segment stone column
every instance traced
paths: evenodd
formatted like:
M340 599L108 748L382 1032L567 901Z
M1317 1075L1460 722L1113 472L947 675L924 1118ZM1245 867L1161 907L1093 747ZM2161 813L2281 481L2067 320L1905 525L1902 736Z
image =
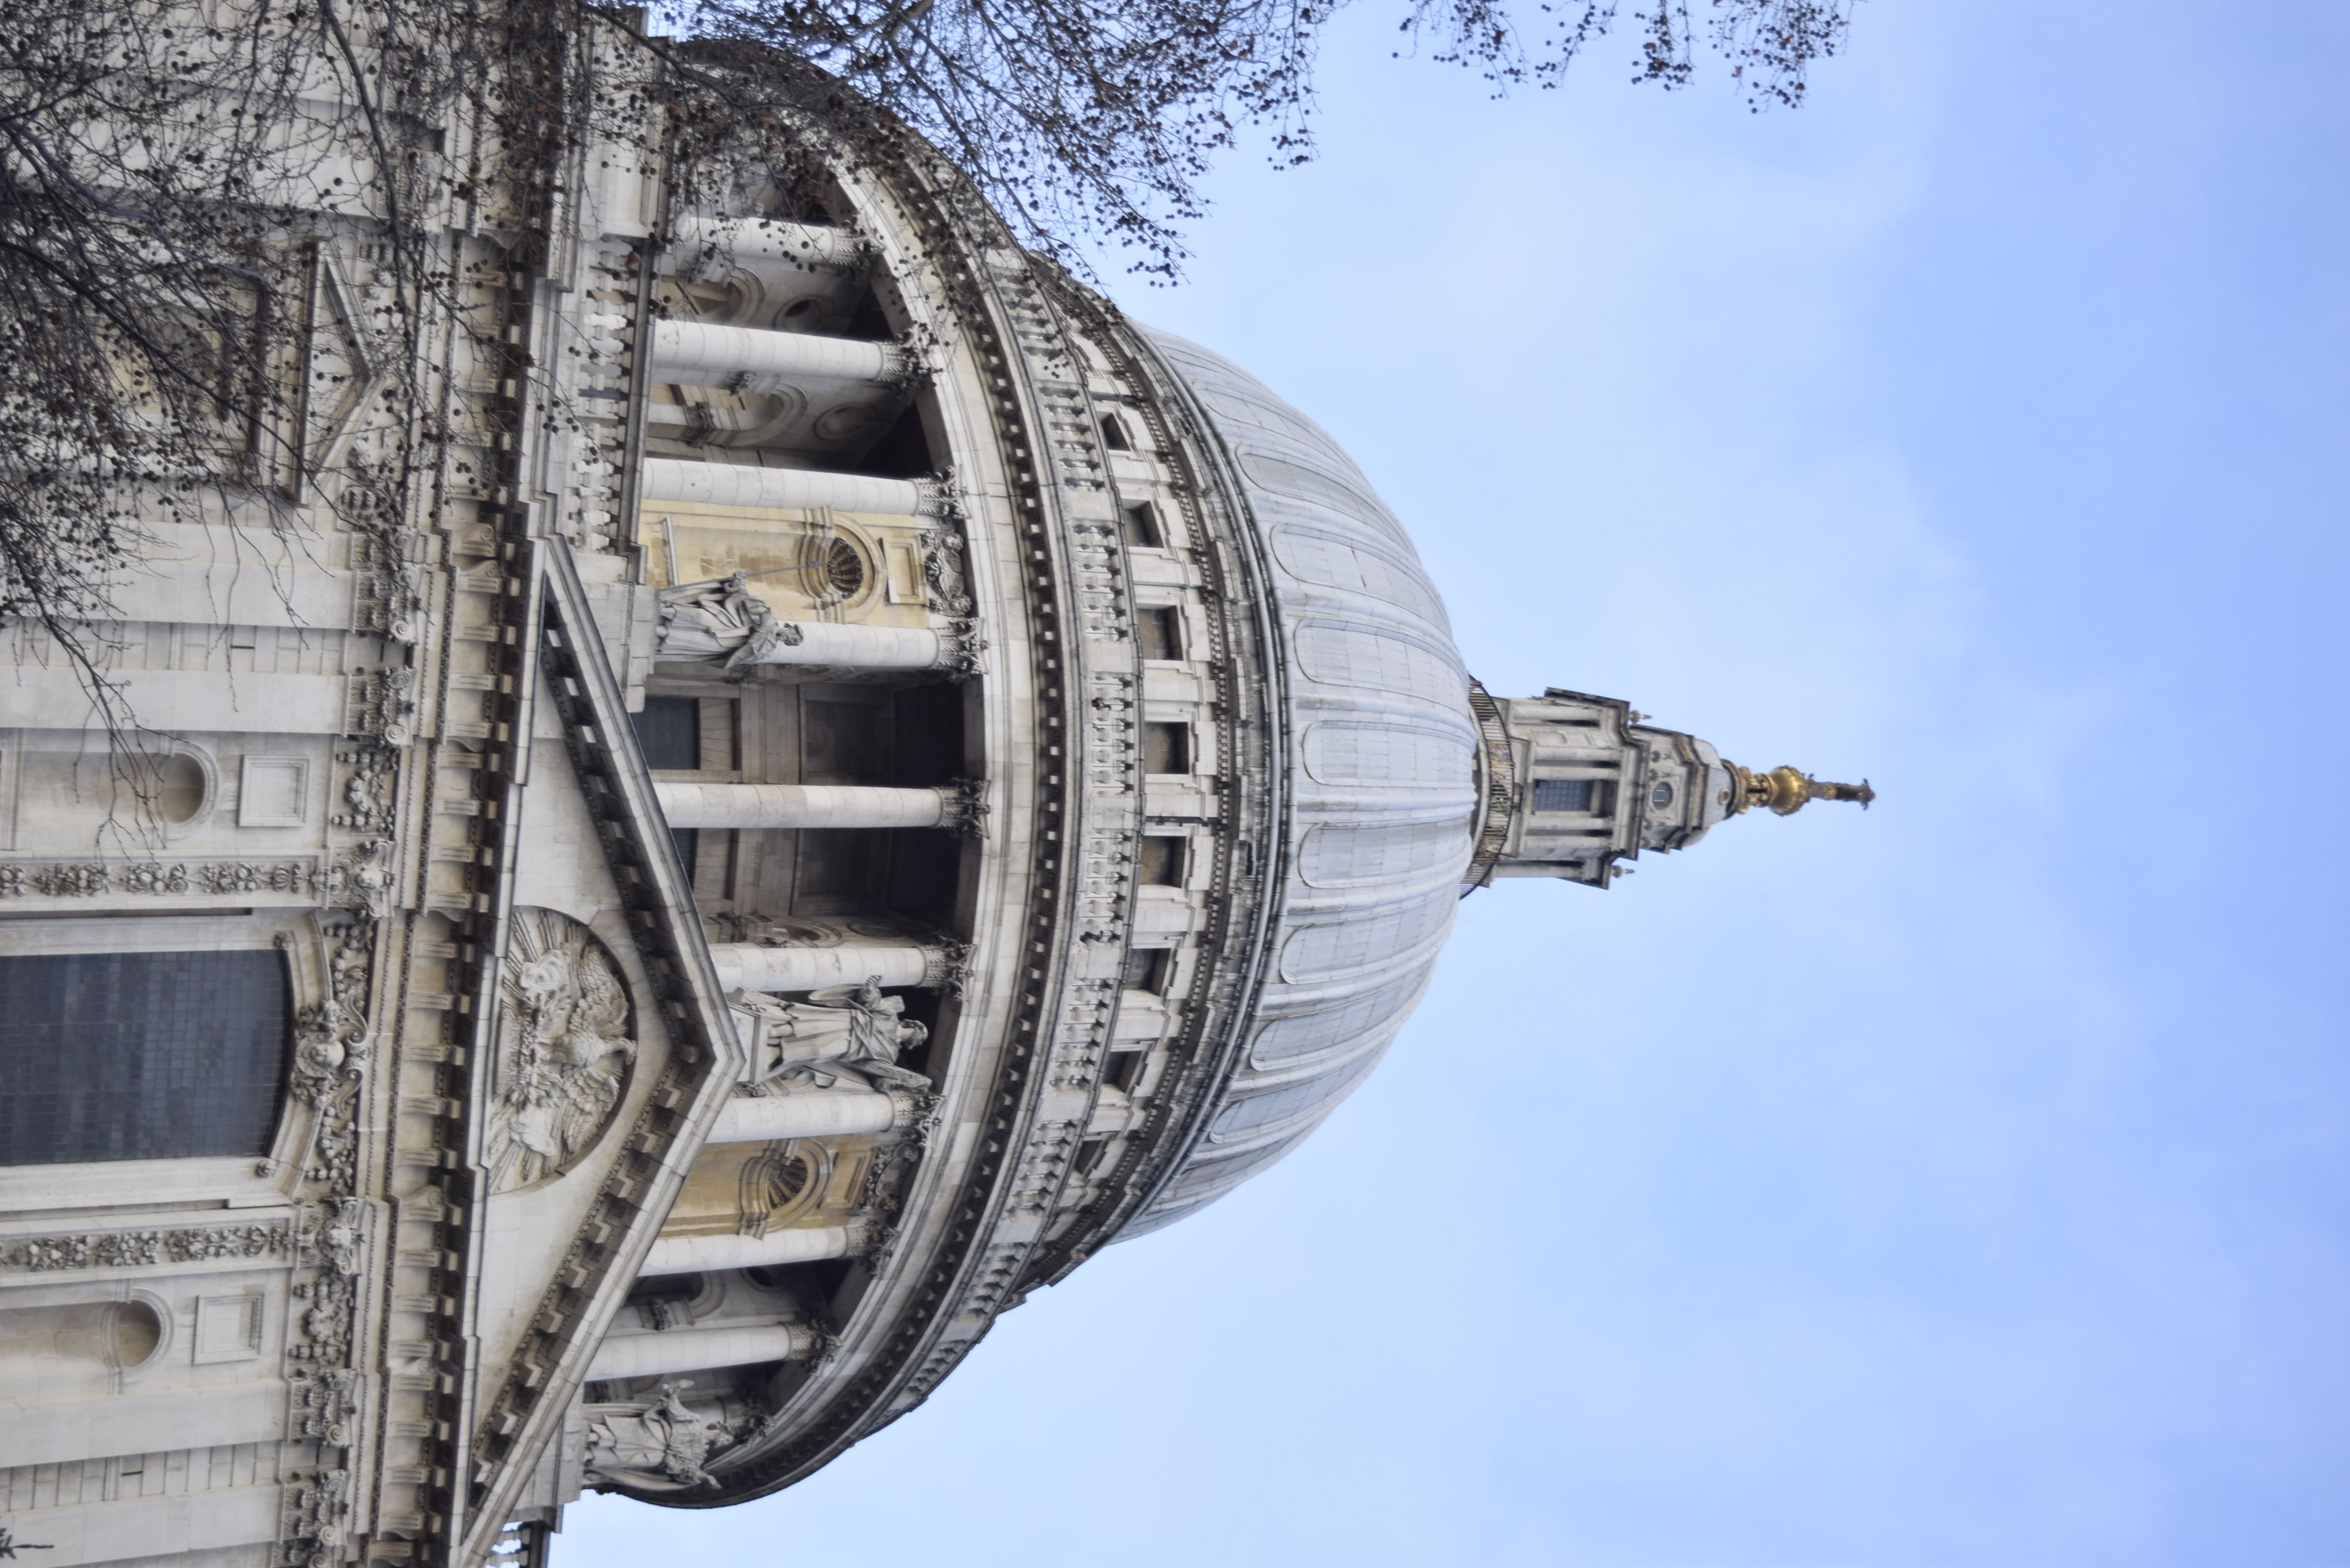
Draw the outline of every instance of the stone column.
M805 1089L780 1095L739 1096L726 1101L705 1143L775 1142L810 1137L865 1135L889 1131L912 1124L916 1106L910 1096L837 1087L829 1089Z
M820 1337L812 1327L795 1324L678 1328L664 1331L608 1335L598 1348L586 1376L590 1381L674 1374L725 1366L805 1358L816 1349Z
M752 943L712 943L709 949L722 985L730 992L737 988L764 992L806 992L834 985L861 983L877 976L880 986L936 988L959 982L964 949L908 941L897 943L847 943L837 946L768 946Z
M823 666L862 670L963 670L974 662L974 640L957 624L943 634L934 629L806 621L778 622L778 634L766 639L754 651L729 665ZM670 660L707 658L699 648L674 649L663 646L657 656Z
M841 511L891 515L946 516L952 508L949 487L940 481L895 479L806 470L648 457L641 462L640 500L648 507L666 502L693 503L769 509L808 509L827 507Z
M976 836L984 807L978 799L982 786L967 780L945 788L900 788L858 785L730 784L656 781L656 794L669 826L680 828L790 829L947 828Z
M864 242L855 234L835 226L763 217L721 219L697 214L679 216L673 226L675 240L667 255L681 275L713 281L724 278L729 264L755 267L760 264L856 270L866 263Z
M754 391L772 389L761 383L813 380L859 382L901 386L913 379L920 367L911 355L895 344L663 318L653 327L652 376L655 380Z
M862 1220L843 1226L770 1230L764 1236L721 1235L663 1237L655 1242L639 1272L640 1277L740 1269L777 1267L843 1257L861 1248L867 1228Z

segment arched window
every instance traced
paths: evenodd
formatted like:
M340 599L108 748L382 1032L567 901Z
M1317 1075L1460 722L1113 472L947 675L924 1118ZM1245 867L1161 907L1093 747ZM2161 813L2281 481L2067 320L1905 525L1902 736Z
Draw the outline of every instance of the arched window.
M265 1154L275 1129L285 1085L291 1026L286 960L275 950L46 954L0 959L0 1166Z

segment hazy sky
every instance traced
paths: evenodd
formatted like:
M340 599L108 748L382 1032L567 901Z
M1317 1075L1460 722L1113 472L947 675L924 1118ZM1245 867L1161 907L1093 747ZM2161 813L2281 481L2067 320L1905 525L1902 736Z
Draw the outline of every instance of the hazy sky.
M1675 97L1628 85L1629 37L1596 48L1565 90L1491 102L1465 72L1391 58L1393 0L1360 0L1328 38L1323 161L1279 176L1230 159L1185 287L1114 286L1132 312L1241 360L1346 443L1416 535L1473 670L1503 695L1559 684L1617 695L1747 763L1875 781L1878 805L1733 823L1607 891L1516 881L1471 898L1432 992L1381 1069L1302 1151L1196 1219L1099 1258L1006 1318L928 1405L802 1486L751 1507L691 1515L593 1499L568 1512L560 1564L2350 1564L2350 1066L2344 971L2345 233L2350 6L1874 1L1800 113L1748 116L1717 70Z

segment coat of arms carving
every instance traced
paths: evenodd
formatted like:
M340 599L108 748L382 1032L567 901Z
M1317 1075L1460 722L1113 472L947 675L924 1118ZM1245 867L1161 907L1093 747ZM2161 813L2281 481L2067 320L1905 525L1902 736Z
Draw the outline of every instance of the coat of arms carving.
M501 979L493 1111L488 1138L494 1191L514 1190L567 1172L593 1147L609 1123L625 1092L638 1048L631 1033L632 1008L619 966L585 925L555 910L525 908L515 910L509 958Z

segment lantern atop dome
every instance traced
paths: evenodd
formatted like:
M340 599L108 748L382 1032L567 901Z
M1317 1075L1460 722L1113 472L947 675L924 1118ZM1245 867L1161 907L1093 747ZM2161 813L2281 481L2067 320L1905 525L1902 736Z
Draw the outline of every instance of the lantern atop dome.
M1605 887L1645 849L1670 851L1694 845L1719 822L1759 806L1786 816L1814 800L1874 801L1874 788L1817 780L1789 765L1759 774L1723 760L1711 743L1692 735L1651 725L1626 701L1555 688L1534 699L1494 699L1474 686L1470 698L1481 729L1486 809L1466 888L1484 887L1500 877L1547 877Z

